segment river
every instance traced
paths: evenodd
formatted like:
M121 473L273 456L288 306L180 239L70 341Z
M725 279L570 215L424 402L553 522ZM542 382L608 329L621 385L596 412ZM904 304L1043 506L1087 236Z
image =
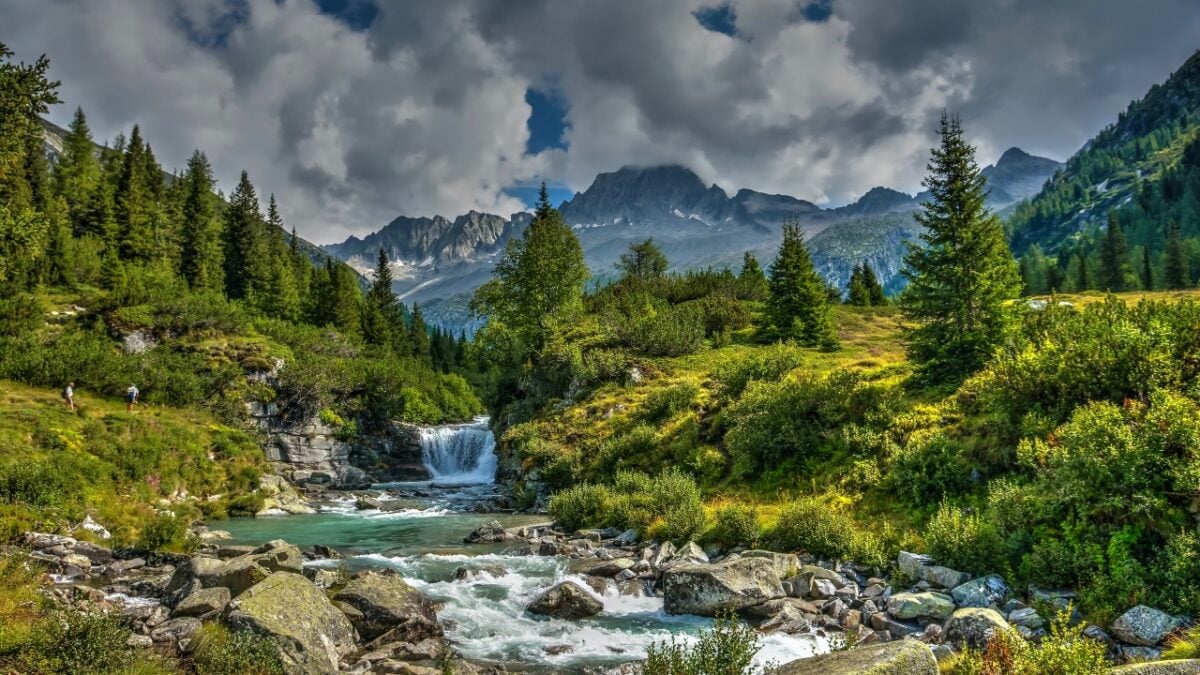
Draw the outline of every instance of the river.
M402 509L357 511L352 498L334 501L317 514L229 520L220 525L234 536L234 543L259 544L277 537L304 548L323 543L339 550L346 560L315 563L330 566L345 564L352 569L392 568L440 604L439 616L452 643L467 658L501 664L526 671L567 672L643 659L650 644L672 640L690 641L712 622L702 617L666 615L661 598L620 596L613 589L600 597L605 609L597 616L575 622L531 615L524 609L540 591L570 576L567 557L506 554L504 544L464 545L463 537L487 521L498 520L507 528L546 520L546 516L474 513L467 509L495 495L495 443L483 417L469 424L429 428L422 435L424 459L435 481L380 485L384 499L403 499ZM764 635L759 661L782 663L826 650L826 646L807 637ZM481 574L466 580L454 580L457 568L486 566L502 567L504 574Z

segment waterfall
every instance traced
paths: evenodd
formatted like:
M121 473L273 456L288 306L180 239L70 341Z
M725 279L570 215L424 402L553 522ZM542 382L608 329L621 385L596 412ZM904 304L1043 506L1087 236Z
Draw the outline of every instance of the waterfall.
M470 423L421 428L420 435L423 462L434 480L441 482L477 484L494 483L497 464L497 457L495 453L495 439L489 427L487 417L478 417Z

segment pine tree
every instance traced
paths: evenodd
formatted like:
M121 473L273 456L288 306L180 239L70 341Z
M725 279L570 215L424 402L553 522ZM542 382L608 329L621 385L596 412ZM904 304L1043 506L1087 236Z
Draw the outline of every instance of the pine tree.
M830 346L835 343L828 305L828 296L824 282L814 269L809 253L803 241L802 229L795 223L785 223L783 227L783 237L777 257L770 267L768 276L770 294L767 307L769 319L777 334L794 338L801 344L807 346Z
M360 335L361 327L362 293L358 283L358 278L349 267L341 263L334 264L330 261L332 269L332 300L333 304L330 314L336 327L346 335Z
M126 260L147 262L153 258L156 251L157 205L153 187L147 173L149 152L142 139L139 127L135 125L128 141L114 197L120 254Z
M1154 278L1150 250L1149 246L1142 247L1142 258L1141 281L1143 289L1149 291L1154 289Z
M528 354L539 351L556 327L570 321L582 310L584 284L589 274L578 238L564 222L560 213L550 205L547 191L543 183L534 217L521 236L509 240L503 255L494 268L492 279L477 290L471 305L474 310L489 317L489 326L501 326L515 337L517 346L513 357L522 359Z
M1108 221L1105 238L1100 246L1100 259L1101 263L1100 280L1102 289L1113 292L1118 292L1126 290L1126 277L1129 272L1127 258L1127 246L1122 227L1113 210L1108 213Z
M218 217L212 170L207 157L197 149L190 158L183 179L184 201L181 214L182 228L181 272L192 289L220 290L224 288L222 255L220 241L221 224Z
M964 138L960 120L943 113L939 132L940 146L932 150L928 174L923 183L931 195L914 217L924 228L920 246L910 245L905 257L904 275L910 283L900 302L906 317L917 324L906 335L909 356L917 365L920 375L929 382L952 383L979 369L1002 339L1008 316L1005 302L1017 295L1022 284L999 221L985 206L985 181L974 158L975 150Z
M767 297L768 287L766 276L753 252L745 251L743 260L743 264L738 277L739 283L745 296L750 299L761 299Z
M855 265L852 271L848 285L847 299L846 303L853 306L865 307L870 305L870 293L865 283L863 272L863 266L861 263Z
M414 356L423 359L429 359L431 355L431 346L430 342L429 329L418 304L413 303L410 321L410 340Z
M871 306L883 306L887 304L887 299L883 287L875 273L868 263L864 261L862 264L862 272L863 282L868 291L868 295Z
M668 266L668 260L657 246L653 242L652 237L642 241L631 244L628 251L620 256L617 268L622 274L624 279L645 282L661 279L665 276Z
M1166 288L1173 290L1184 289L1190 287L1190 271L1178 221L1172 220L1169 225L1165 250L1164 271L1164 284Z
M62 152L55 165L54 174L57 191L66 201L73 231L77 237L85 233L85 215L92 200L94 191L98 189L102 174L92 137L82 108L77 108L67 134L64 139Z
M230 299L245 299L254 304L256 295L261 294L266 285L269 273L265 263L266 246L262 216L255 190L249 179L247 172L243 171L237 186L231 195L225 212L224 233L224 275L226 294Z
M393 281L390 263L385 249L381 247L378 253L377 264L371 286L366 296L363 314L362 330L365 340L371 344L392 346L394 339L393 330L397 323L395 319L397 306L397 300L392 287Z
M1092 285L1089 270L1089 263L1086 255L1082 252L1077 255L1078 261L1077 273L1075 285L1077 291L1082 291L1090 289Z

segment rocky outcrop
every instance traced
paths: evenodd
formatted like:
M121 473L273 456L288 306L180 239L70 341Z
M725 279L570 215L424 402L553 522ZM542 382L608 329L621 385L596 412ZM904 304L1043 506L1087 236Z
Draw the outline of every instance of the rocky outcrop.
M602 603L577 584L571 581L563 581L548 589L535 598L528 607L529 612L562 619L575 620L595 615L601 612L603 608Z
M663 573L663 585L665 608L668 613L714 616L722 612L735 611L770 600L784 597L785 593L774 562L766 558L741 558L719 563L686 563L670 569Z
M938 675L938 662L929 646L914 640L901 640L792 661L773 672L779 675Z
M391 641L416 642L433 637L441 637L443 630L438 622L432 601L397 575L372 572L366 572L358 575L334 596L334 600L352 607L359 613L352 620L363 640L372 641L388 633Z
M355 650L356 634L350 622L319 589L301 575L284 572L275 572L234 600L226 617L228 622L236 628L250 630L269 637L276 643L290 671L314 675L338 670L340 659Z
M1165 636L1181 624L1173 617L1162 611L1143 605L1138 605L1129 610L1118 618L1111 627L1113 634L1122 641L1138 646L1153 647L1161 643Z

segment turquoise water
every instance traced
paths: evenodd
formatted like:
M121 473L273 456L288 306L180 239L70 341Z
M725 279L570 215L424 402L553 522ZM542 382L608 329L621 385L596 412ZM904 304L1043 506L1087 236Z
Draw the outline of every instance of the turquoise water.
M643 658L650 644L672 639L690 641L712 622L701 617L666 615L661 598L620 596L612 587L597 596L605 607L600 615L579 621L568 621L530 615L524 608L543 590L564 579L583 580L568 573L566 558L507 554L504 545L464 545L461 539L484 522L499 520L507 527L546 521L544 516L466 513L459 510L469 504L470 489L428 493L415 508L393 513L354 510L350 501L332 505L320 514L229 520L215 525L232 533L235 543L258 544L278 537L305 548L318 544L335 547L347 560L315 563L326 566L347 565L353 568L392 568L440 604L439 616L457 650L469 658L542 672L574 672L589 666L611 665ZM774 635L764 637L760 660L782 663L826 650L828 646L811 638ZM453 581L455 569L483 565L503 567L503 575L482 574L465 581Z

